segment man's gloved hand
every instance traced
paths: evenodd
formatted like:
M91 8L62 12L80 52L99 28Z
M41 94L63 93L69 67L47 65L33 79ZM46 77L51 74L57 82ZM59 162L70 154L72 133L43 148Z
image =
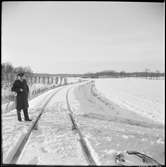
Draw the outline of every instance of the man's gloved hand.
M17 96L17 93L15 92L12 94L15 96Z

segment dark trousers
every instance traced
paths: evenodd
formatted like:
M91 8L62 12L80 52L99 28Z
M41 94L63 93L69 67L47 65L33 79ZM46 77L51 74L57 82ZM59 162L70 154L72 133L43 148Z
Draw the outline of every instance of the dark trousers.
M28 110L29 109L25 108L23 110L25 120L29 120ZM21 121L22 120L21 117L21 110L17 110L17 112L18 120Z

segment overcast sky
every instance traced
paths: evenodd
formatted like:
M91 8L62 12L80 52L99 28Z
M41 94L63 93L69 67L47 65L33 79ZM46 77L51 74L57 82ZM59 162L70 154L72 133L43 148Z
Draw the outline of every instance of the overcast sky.
M123 70L128 71L142 71L146 68L149 68L153 71L157 70L164 71L165 29L164 15L165 11L164 3L127 2L62 2L45 2L35 1L37 2L3 2L2 9L2 62L10 62L15 66L30 66L34 72L47 73L75 73L94 72L104 70L114 70L119 71Z

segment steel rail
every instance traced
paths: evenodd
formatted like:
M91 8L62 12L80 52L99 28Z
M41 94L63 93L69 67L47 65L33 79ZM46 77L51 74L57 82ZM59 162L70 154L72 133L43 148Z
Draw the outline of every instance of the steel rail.
M95 165L96 167L97 163L91 153L85 138L82 134L77 125L75 121L72 113L73 113L69 103L69 92L71 88L70 87L67 91L66 96L67 107L69 112L68 113L72 123L72 130L74 130L78 133L79 137L79 140L84 154L86 159L90 166L91 165Z
M41 111L34 122L33 123L29 128L27 131L28 131L25 135L21 136L21 138L13 149L9 152L4 161L5 164L16 164L17 160L18 160L21 153L24 147L27 142L30 135L33 129L34 130L36 127L38 122L46 107L50 101L58 92L64 88L63 86L61 89L59 89L52 94L47 100L42 107Z

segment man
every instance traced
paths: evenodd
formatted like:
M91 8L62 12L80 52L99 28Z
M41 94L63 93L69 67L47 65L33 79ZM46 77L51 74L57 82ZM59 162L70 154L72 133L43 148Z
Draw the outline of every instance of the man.
M18 121L22 121L21 116L21 110L23 110L24 114L25 121L31 121L33 120L29 119L28 110L29 105L28 102L28 98L29 88L25 79L24 78L24 73L19 73L18 75L17 73L17 78L13 84L12 88L10 89L15 92L16 92L17 96L16 94L16 107L17 111Z

